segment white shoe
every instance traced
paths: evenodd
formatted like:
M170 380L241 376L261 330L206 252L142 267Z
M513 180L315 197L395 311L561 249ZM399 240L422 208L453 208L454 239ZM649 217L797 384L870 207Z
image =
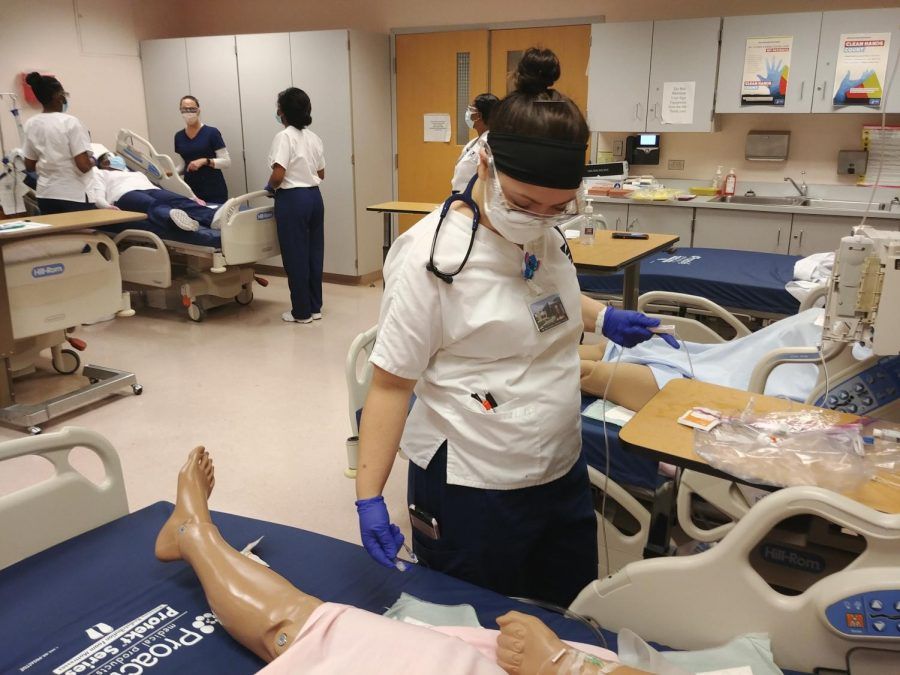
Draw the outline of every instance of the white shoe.
M322 313L320 312L314 312L310 315L313 320L321 320L322 318Z
M183 230L195 232L200 229L200 225L198 221L192 218L184 211L180 209L172 209L168 215L174 224Z
M313 317L305 319L296 319L289 311L282 314L282 320L286 322L293 322L297 323L306 324L312 323Z

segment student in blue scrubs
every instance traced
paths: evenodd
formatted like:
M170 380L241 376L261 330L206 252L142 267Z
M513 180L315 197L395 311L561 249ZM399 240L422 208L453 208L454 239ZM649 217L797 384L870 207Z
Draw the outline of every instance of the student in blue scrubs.
M282 314L283 321L307 324L322 318L322 282L324 255L324 206L319 186L326 175L322 140L307 127L312 123L310 98L303 90L292 87L278 94L276 117L285 128L274 137L269 154L269 165L272 170L267 189L275 191L275 216L282 257L289 284L292 306L290 311Z
M198 100L189 94L180 99L180 110L186 126L175 134L174 145L176 153L180 155L184 163L183 174L184 180L191 188L197 197L211 204L223 204L228 198L227 186L222 170L230 166L231 160L221 133L217 128L203 124L200 120L200 106Z

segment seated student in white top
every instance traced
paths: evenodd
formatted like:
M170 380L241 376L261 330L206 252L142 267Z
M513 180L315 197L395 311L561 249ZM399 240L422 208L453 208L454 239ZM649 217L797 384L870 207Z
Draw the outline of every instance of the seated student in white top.
M146 213L152 223L165 226L175 225L183 230L196 231L203 227L213 227L216 210L202 205L195 201L154 185L144 174L128 170L123 159L112 153L105 153L99 157L90 196L99 208L115 208Z
M25 121L23 150L26 170L38 173L36 193L40 210L43 215L73 211L93 209L93 205L88 198L93 162L91 156L90 138L87 131L77 118L66 113L69 95L55 77L43 76L34 71L26 76L26 81L43 107L42 112Z

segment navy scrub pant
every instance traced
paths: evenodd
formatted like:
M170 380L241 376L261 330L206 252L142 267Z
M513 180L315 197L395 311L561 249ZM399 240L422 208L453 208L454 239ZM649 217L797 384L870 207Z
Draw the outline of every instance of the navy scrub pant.
M277 189L274 209L280 248L291 296L292 314L295 319L309 319L312 313L322 312L322 281L324 258L324 204L318 187Z
M89 210L93 210L97 207L86 198L84 202L78 202L58 199L38 198L38 206L42 215L48 215L60 213Z
M210 227L216 212L215 210L199 204L193 200L164 189L150 189L148 190L132 190L122 195L115 204L121 209L146 213L150 221L154 224L162 226L175 226L168 216L172 209L180 209L199 222L201 226Z
M424 471L410 461L408 479L408 500L437 519L441 538L434 541L413 528L413 548L420 562L426 566L509 596L541 600L566 608L587 584L597 578L598 566L597 523L591 494L586 461L582 455L570 471L562 477L545 485L509 490L490 490L446 484L447 445L445 441Z

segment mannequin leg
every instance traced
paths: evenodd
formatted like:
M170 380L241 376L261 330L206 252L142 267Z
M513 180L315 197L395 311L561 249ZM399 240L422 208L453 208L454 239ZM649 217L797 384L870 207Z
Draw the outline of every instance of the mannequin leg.
M242 555L224 541L211 519L207 502L215 481L212 460L201 446L193 450L179 474L176 505L172 515L162 528L157 538L155 552L158 559L165 561L182 559L190 564L199 578L211 608L226 631L239 642L268 663L289 647L314 610L321 605L321 601L298 590L288 581L270 569Z
M636 411L641 409L659 390L650 368L645 365L619 362L617 369L614 363L599 361L589 361L581 360L581 389L585 392L601 398L606 391L609 400L614 403ZM615 375L607 390L607 385L615 368Z

